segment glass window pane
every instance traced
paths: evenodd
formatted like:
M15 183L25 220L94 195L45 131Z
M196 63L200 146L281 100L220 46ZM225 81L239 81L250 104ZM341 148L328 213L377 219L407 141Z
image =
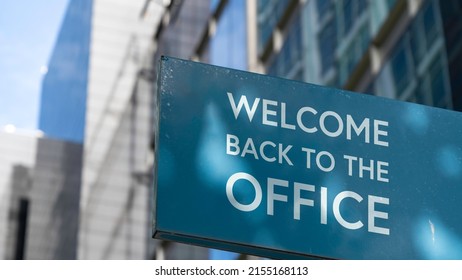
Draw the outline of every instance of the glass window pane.
M408 83L409 77L409 66L407 62L406 53L403 42L400 45L396 51L391 61L392 65L392 70L398 96L403 92L406 87Z
M218 5L220 1L221 0L211 0L210 3L210 9L213 13L214 12Z
M425 43L423 39L422 40L421 30L420 26L421 26L419 21L415 21L417 22L414 22L410 29L409 34L410 45L414 63L416 67L421 60L425 49Z
M366 10L368 6L368 1L366 0L358 0L357 3L358 3L357 10L358 11L357 16L361 15L365 10L366 12Z
M386 2L389 9L390 9L395 5L396 1L397 0L387 0Z
M416 96L416 102L420 104L426 105L430 105L429 104L426 92L426 86L424 81L420 79L419 79L417 88L414 95Z
M298 62L302 60L302 54L301 25L301 20L299 15L296 15L290 26L282 47L280 52L275 56L268 70L268 74L290 78L289 75L293 75L293 71L294 66L297 66Z
M333 66L335 49L337 42L337 36L335 18L334 16L325 26L323 30L321 31L319 39L319 48L321 56L321 65L322 73L324 74Z
M445 91L443 71L441 63L442 63L441 58L437 57L430 67L429 74L430 74L430 78L431 88L434 106L440 107L444 107L445 103L446 91Z
M258 48L259 52L262 52L267 43L270 38L273 31L276 26L278 21L285 11L290 0L258 0L257 5L257 14L258 36Z
M343 3L343 16L344 30L343 34L344 36L347 35L350 30L352 26L354 14L353 16L353 5L352 0L344 0Z
M432 3L430 3L430 4L426 6L424 11L423 14L423 22L426 36L427 40L427 46L430 46L433 41L434 41L436 36L437 36L436 29L435 19L434 10L435 10Z
M210 62L216 65L238 69L247 69L246 37L246 20L245 13L241 13L245 8L245 0L230 0L228 5L217 24L217 31L215 36L211 38L210 53Z
M322 18L329 10L331 6L332 2L331 0L317 0L316 3L317 8L319 16L319 18Z

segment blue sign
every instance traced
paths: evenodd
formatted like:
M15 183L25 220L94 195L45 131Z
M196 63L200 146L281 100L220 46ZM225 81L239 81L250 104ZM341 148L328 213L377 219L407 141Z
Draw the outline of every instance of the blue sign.
M402 259L462 259L462 204L459 199L462 195L462 117L460 113L362 94L171 58L162 57L160 67L157 102L156 153L157 164L154 191L155 208L153 230L154 237L275 258Z

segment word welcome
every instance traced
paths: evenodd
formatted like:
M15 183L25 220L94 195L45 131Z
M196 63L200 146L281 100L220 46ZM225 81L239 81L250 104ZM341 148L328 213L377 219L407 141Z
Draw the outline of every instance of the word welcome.
M235 119L237 120L243 107L250 122L254 119L254 116L261 103L261 121L262 125L278 127L285 129L296 130L297 128L307 133L315 133L320 131L326 136L335 138L336 137L345 136L347 140L352 140L353 132L357 136L364 135L362 139L365 143L372 143L376 145L388 147L389 145L387 139L388 133L387 129L388 125L387 121L364 118L359 125L357 123L350 114L342 117L334 111L325 111L320 113L314 108L306 106L297 109L294 123L288 122L286 103L273 100L255 98L251 106L246 96L242 94L237 104L232 93L227 94ZM326 123L330 118L337 124L335 129L327 127ZM309 117L307 122L305 115Z

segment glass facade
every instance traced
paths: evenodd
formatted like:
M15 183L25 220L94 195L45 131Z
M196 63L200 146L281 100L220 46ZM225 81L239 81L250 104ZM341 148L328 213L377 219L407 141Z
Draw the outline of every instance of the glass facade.
M453 110L462 111L462 79L460 79L460 73L462 73L462 22L461 18L462 10L462 1L458 0L441 0L439 3L441 12L442 24L444 32L446 50L447 52L449 72L450 81L452 92L452 100Z
M337 23L336 18L332 12L328 13L331 6L331 1L317 1L319 15L320 19L324 21L324 26L320 31L318 37L318 41L320 53L321 65L321 70L323 75L334 66L335 60L335 50L337 43ZM324 3L330 3L328 5Z
M210 2L208 1L181 1L183 0L174 2L171 12L172 15L168 25L164 27L162 31L159 35L156 54L153 60L155 64L159 60L161 55L172 56L185 59L190 59L193 54L195 49L199 43L200 38L208 20L210 13L204 12L217 7L219 1Z
M210 40L209 53L210 51L210 63L220 66L243 70L247 70L247 54L246 50L247 46L246 19L245 10L246 0L230 0L218 21L215 35Z
M268 74L287 78L297 80L303 80L303 66L301 62L302 56L302 50L301 23L301 19L299 15L296 15L289 28L289 30L284 41L281 49L279 53L273 60L268 68Z
M371 39L370 30L369 1L331 0L324 1L319 0L307 2L306 9L300 9L291 15L292 20L284 34L283 48L268 62L267 73L292 79L306 80L305 71L315 72L316 79L310 81L337 87L341 87L346 82L358 63L367 51ZM257 20L259 33L259 53L262 54L262 44L266 43L266 39L273 30L288 5L279 5L280 13L275 12L270 16L266 15L277 8L267 1L259 1ZM300 66L294 61L305 61ZM308 47L314 41L315 48ZM302 18L309 18L308 20Z
M257 13L258 42L258 50L260 54L265 47L269 40L274 29L278 23L285 11L287 7L291 0L258 0L257 5L258 10Z
M48 71L43 80L42 87L39 121L39 129L43 131L47 137L58 139L71 141L79 143L83 143L85 122L87 87L88 71L89 66L91 22L92 8L92 0L71 0L68 8L51 57L49 62Z
M358 67L370 67L370 51L373 46L372 41L378 34L392 11L398 9L398 1L386 0L371 1L333 0L318 0L307 2L302 9L297 9L291 15L291 21L283 33L283 42L281 50L274 53L266 63L267 74L342 88L351 82L352 77L358 80ZM426 0L421 3L416 14L410 20L386 54L380 54L382 58L378 67L378 73L368 85L363 85L361 91L378 95L445 108L454 108L452 103L461 102L454 91L451 98L451 86L456 87L461 84L453 69L459 69L459 64L450 62L460 60L461 47L455 48L457 39L454 35L461 21L455 19L455 13L449 10L460 10L462 5L457 1L448 1ZM276 31L274 22L278 22L278 14L274 12L271 18L266 14L276 8L270 1L259 1L257 21L259 33L259 44ZM447 51L454 50L452 56L448 56ZM447 18L451 18L452 13L454 18L450 22ZM404 2L400 2L402 8ZM405 3L404 9L408 9Z
M366 0L355 1L349 0L345 0L341 1L337 1L336 10L337 26L338 49L337 49L339 60L339 77L337 86L339 87L343 85L351 74L360 60L367 50L370 41L369 24L368 3Z
M451 109L452 108L451 93L446 56L446 52L444 46L444 38L440 21L439 10L437 1L426 1L426 2L392 50L389 60L385 64L385 66L376 79L375 92L379 95L386 95L385 90L393 93L390 97L412 102L417 102L422 104ZM392 86L385 87L384 83Z

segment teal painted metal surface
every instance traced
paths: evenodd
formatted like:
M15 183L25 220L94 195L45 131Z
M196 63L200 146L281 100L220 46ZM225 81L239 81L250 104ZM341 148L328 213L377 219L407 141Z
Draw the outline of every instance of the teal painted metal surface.
M153 237L276 258L403 259L462 259L462 225L460 221L462 188L462 115L455 112L240 71L165 57L160 62L159 86L157 99L156 156Z

